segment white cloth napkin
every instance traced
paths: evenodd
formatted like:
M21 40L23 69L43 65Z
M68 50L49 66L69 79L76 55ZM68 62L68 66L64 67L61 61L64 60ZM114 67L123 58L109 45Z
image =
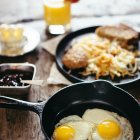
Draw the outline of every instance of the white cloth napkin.
M73 84L68 80L61 74L57 68L56 64L54 63L56 62L54 62L51 68L49 78L48 76L47 82L48 84L55 85L63 84L64 85L68 85ZM50 54L55 55L56 48L61 39L66 35L61 35L59 36L58 36L54 38L42 43L41 45L43 48L43 49L47 50Z

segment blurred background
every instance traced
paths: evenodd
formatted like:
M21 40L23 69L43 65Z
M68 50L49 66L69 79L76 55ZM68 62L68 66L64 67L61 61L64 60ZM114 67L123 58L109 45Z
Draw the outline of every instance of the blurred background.
M71 9L72 15L71 25L73 31L84 27L100 25L106 25L120 23L125 23L131 26L137 30L138 31L140 31L140 0L79 0L79 2L77 3L72 4L72 11ZM37 0L39 1L31 0L0 0L0 24L3 23L21 23L26 22L39 31L43 40L47 38L46 37L42 35L45 33L41 30L46 28L46 24L43 19L43 13L44 15L43 6L43 0ZM35 20L35 25L34 23Z
M140 0L80 0L77 4L73 4L72 7L72 13L73 17L80 17L87 16L87 19L92 16L96 18L96 22L102 23L102 22L106 23L107 18L111 16L116 16L120 18L118 19L124 21L122 22L127 22L128 20L131 24L135 24L140 25ZM32 20L36 19L39 20L43 18L43 9L42 4L43 6L43 0L37 0L39 1L31 0L0 0L0 21L1 23L6 22L15 22L23 20ZM100 21L100 17L102 16L106 19L104 21L104 19ZM94 20L93 23L94 25ZM98 18L98 22L97 20Z

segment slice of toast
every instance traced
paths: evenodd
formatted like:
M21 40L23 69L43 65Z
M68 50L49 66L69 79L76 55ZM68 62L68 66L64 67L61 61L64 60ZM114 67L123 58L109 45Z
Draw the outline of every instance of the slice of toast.
M138 41L139 34L135 30L128 26L123 24L120 24L116 26L106 26L100 27L96 29L96 34L101 37L107 38L111 40L116 40L123 44L123 46L127 44L132 44L137 41Z

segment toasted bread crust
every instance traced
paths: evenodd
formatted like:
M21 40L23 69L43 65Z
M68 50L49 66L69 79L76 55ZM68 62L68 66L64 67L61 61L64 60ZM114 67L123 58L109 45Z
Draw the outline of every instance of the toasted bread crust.
M127 43L136 41L137 39L138 41L138 36L139 36L138 32L135 31L135 30L128 26L123 24L122 24L118 26L106 26L100 27L96 29L96 33L98 36L107 38L111 40L115 39L119 41L123 41Z

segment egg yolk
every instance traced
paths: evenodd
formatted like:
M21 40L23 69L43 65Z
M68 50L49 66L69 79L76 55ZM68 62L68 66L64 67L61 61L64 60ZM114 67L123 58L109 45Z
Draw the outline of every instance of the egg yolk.
M60 126L56 128L53 135L54 140L72 140L73 136L74 138L75 132L75 131L72 127L68 126Z
M104 121L97 126L97 130L100 136L105 139L110 139L108 140L115 138L119 136L121 132L121 129L119 125L114 121L113 121L108 120Z

